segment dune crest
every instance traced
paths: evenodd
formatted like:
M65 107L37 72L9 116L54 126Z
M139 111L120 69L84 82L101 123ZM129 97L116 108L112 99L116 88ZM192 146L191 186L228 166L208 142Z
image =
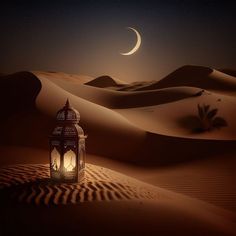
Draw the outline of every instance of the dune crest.
M224 68L226 69L218 69L218 71L222 72L231 76L232 76L236 77L236 70L230 69Z
M83 84L90 81L94 79L94 78L90 76L84 75L69 74L62 72L54 72L36 71L32 71L32 73L36 75L39 79L41 77L49 79L49 80L57 82L66 80L66 81L70 82L74 84Z
M120 87L124 85L125 83L126 85L126 83L120 80L111 78L110 76L104 75L105 76L101 76L94 79L90 81L85 83L87 85L88 85L101 88L112 87Z
M159 81L150 85L140 87L135 90L150 90L170 87L185 86L196 87L209 90L226 92L231 93L235 93L236 89L236 81L234 77L216 70L207 67L197 66L193 66L187 65L189 66L184 66L178 69L170 74Z

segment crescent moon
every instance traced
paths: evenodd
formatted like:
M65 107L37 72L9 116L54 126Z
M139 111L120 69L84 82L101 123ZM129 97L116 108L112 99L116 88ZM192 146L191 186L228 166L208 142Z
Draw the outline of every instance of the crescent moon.
M135 32L136 36L137 36L137 40L136 44L133 49L126 53L119 53L122 55L126 55L124 56L129 55L130 55L134 53L138 50L141 45L141 36L137 30L131 27L127 27L127 29L129 29Z

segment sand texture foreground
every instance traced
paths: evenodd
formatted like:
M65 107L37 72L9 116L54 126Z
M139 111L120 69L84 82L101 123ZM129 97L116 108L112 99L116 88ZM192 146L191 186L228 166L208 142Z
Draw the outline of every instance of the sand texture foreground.
M84 234L89 233L93 234L96 233L120 235L131 233L138 235L145 233L154 234L170 235L175 232L176 233L198 235L234 235L235 217L233 213L195 199L150 185L114 171L98 166L87 164L85 180L79 184L52 184L49 179L48 165L36 164L24 164L2 167L0 173L1 192L2 200L0 205L2 210L1 218L3 235L19 235L41 234L47 232L55 232L60 235L67 233L77 232ZM10 216L11 222L15 222L15 228L10 228L8 220ZM96 228L90 228L89 225L96 225ZM188 220L188 224L184 224L183 220ZM124 223L118 228L118 222ZM173 228L168 227L171 224Z
M109 201L143 199L158 199L158 194L151 188L144 185L146 184L140 185L141 182L105 168L89 164L87 163L85 179L80 183L71 184L61 183L56 184L51 182L49 176L49 166L37 164L35 165L18 165L2 168L0 174L0 189L6 190L10 189L8 197L11 199L21 203L36 204L36 205L45 204L43 205L74 204L89 201Z

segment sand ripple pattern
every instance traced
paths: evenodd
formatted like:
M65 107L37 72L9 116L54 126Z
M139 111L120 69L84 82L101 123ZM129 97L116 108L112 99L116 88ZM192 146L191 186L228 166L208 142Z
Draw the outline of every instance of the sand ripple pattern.
M77 204L82 202L123 200L144 199L156 199L160 197L157 192L153 191L153 189L139 181L106 168L89 164L86 165L86 170L85 179L80 183L74 183L70 184L66 183L52 183L49 178L49 166L41 164L24 164L20 165L8 166L0 169L0 193L5 194L6 198L18 202L39 205Z

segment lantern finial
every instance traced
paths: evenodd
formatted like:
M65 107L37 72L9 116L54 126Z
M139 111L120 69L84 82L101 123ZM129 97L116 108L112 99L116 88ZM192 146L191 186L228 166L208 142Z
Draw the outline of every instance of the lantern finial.
M69 99L67 98L66 102L65 107L70 107Z

